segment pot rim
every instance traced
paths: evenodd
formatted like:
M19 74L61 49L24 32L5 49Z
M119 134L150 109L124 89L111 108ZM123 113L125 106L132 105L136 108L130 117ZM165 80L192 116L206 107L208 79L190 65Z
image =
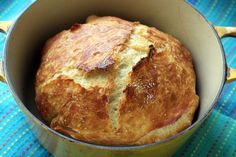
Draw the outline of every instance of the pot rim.
M185 133L191 130L196 126L201 124L210 114L215 106L217 101L220 96L224 86L226 79L226 72L227 70L226 59L223 47L219 37L213 25L195 8L190 3L186 2L184 2L184 4L192 8L198 15L202 17L213 32L214 33L221 50L221 53L223 61L223 73L221 81L220 87L216 95L211 104L211 106L209 110L199 119L192 124L192 125L178 133L174 135L163 140L148 144L140 145L121 146L103 145L96 144L90 143L83 141L78 140L68 136L66 136L52 129L41 121L31 113L18 97L14 89L8 74L7 67L8 62L7 61L7 48L9 45L9 41L12 32L16 26L16 24L25 13L27 11L31 9L33 5L37 5L35 4L40 2L38 1L34 1L28 8L24 10L22 14L18 17L17 18L7 34L3 57L4 63L3 62L5 76L7 83L10 88L10 91L16 101L16 102L24 113L25 114L36 124L41 126L44 130L57 136L64 140L66 140L69 142L73 142L73 143L85 146L99 148L97 149L116 150L127 150L140 149L148 147L152 147L161 144L165 143L172 140Z

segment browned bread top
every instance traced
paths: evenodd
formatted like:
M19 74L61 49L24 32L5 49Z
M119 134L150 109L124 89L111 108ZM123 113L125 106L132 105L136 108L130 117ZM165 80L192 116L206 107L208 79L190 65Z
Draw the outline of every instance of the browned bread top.
M50 125L54 129L71 137L92 143L108 145L137 145L155 142L167 138L188 127L191 123L196 109L198 105L198 97L195 92L195 74L193 68L191 55L188 51L177 39L154 28L148 27L137 22L130 22L114 17L99 17L91 16L86 24L76 24L72 26L70 30L63 31L47 41L43 51L43 54L40 66L36 76L36 100L37 106L42 116Z

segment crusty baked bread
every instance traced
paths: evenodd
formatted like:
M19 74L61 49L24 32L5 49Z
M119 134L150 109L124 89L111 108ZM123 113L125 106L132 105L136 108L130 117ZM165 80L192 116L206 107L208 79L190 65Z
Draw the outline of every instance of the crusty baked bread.
M173 135L190 126L196 109L198 106L198 97L195 92L195 74L193 68L191 55L188 51L177 39L154 28L143 25L137 22L129 22L116 17L97 17L93 16L88 19L86 24L75 24L68 30L63 31L47 41L43 51L41 63L36 76L36 100L37 106L43 118L47 121L51 128L74 138L92 143L107 145L138 145L150 143L164 139Z

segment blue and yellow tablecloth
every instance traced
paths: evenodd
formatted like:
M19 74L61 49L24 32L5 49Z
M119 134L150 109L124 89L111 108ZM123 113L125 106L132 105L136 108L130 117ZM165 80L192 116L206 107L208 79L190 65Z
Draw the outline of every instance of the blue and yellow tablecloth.
M203 157L208 156L221 157L236 157L236 82L232 83L226 84L222 94L213 112L207 120L197 131L185 145L176 153L176 157L182 156L187 157ZM30 130L29 126L27 123L27 119L20 110L10 93L7 85L0 82L0 157L29 157L33 156L37 157L52 156L43 148ZM236 26L236 0L187 0L196 8L208 19L215 25L232 26ZM34 0L0 0L0 20L15 20ZM222 41L226 54L228 64L236 69L236 38L228 37L224 37ZM0 33L0 57L2 54L5 40L5 36Z

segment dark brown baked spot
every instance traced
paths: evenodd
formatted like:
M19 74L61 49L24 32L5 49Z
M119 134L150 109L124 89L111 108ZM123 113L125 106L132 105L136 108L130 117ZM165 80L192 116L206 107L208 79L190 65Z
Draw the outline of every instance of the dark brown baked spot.
M156 52L155 47L153 45L149 45L149 53L148 57L151 58L153 57L155 52Z
M81 27L81 24L77 23L75 23L75 24L71 26L70 31L73 32L77 30Z

